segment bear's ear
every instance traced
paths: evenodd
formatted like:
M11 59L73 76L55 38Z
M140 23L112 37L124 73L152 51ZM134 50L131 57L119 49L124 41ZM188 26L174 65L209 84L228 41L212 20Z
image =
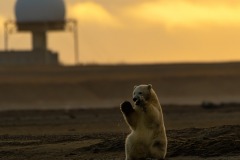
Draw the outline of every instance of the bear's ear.
M148 88L149 90L152 89L152 85L150 84L148 84Z
M134 90L137 86L136 84L134 87Z

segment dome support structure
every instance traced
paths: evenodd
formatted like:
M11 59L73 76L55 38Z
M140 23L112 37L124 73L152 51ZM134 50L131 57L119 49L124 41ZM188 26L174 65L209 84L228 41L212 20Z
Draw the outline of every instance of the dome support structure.
M31 32L32 36L32 45L33 51L35 50L39 50L45 52L47 52L47 37L46 35L48 31L67 31L72 33L73 34L74 46L74 53L75 65L79 64L79 57L78 36L78 25L76 20L72 19L68 19L64 21L48 22L40 22L42 23L36 22L17 22L10 20L5 22L4 25L4 46L6 51L10 50L9 49L9 39L10 35L11 35L18 32Z

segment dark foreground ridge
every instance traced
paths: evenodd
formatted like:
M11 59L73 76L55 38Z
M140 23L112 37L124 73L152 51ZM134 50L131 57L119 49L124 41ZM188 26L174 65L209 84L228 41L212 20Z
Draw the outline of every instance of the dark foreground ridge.
M224 126L208 128L202 129L192 128L180 130L175 130L169 131L169 146L168 150L169 150L168 156L173 157L182 155L183 156L197 156L204 157L223 156L227 156L240 155L240 126L234 126L230 125L228 126Z
M100 156L103 159L119 159L124 158L124 142L127 135L126 133L100 133L98 134L76 135L41 135L37 136L25 135L15 135L17 136L3 135L0 136L0 158L5 160L10 159L65 159L95 159ZM227 156L240 156L240 125L229 125L227 126L223 126L199 129L200 128L191 128L179 130L171 130L167 131L168 139L169 140L167 157L190 156L206 157ZM86 142L90 141L95 141L91 144ZM84 146L85 142L88 144Z
M221 126L219 127L208 128L204 129L192 128L180 130L171 130L167 132L169 144L168 145L168 152L167 157L186 156L198 156L202 157L225 156L231 156L240 154L240 126ZM121 136L113 135L111 136L102 137L104 141L98 144L83 148L79 149L78 152L89 152L93 153L104 152L111 152L120 151L124 150L124 140Z

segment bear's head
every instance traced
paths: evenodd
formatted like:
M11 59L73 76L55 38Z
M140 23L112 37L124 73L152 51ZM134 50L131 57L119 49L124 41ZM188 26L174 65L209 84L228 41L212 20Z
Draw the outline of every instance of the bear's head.
M140 106L145 105L147 103L151 96L152 85L150 84L146 85L142 85L134 86L133 95L133 100L135 104L135 105Z

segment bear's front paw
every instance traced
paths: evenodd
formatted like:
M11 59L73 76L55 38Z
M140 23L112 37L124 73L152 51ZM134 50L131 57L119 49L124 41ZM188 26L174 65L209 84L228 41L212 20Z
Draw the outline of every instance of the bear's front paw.
M120 105L120 107L121 109L124 114L128 115L133 112L134 112L134 110L130 102L126 101L124 102Z

